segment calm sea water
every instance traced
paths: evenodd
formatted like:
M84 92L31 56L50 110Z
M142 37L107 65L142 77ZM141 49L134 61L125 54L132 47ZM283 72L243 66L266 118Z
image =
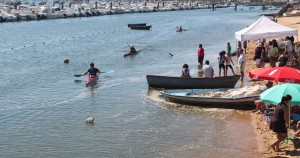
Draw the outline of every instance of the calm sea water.
M149 89L144 75L153 74L179 76L181 67L185 62L191 66L192 76L197 76L197 52L198 44L202 43L205 49L206 56L216 67L217 53L226 48L226 43L231 42L234 48L234 32L240 30L258 19L260 11L240 10L236 12L231 8L214 10L195 10L172 12L118 15L86 18L67 19L13 23L1 23L0 28L1 32L0 43L0 157L233 157L250 157L257 156L254 137L248 113L234 110L210 109L191 107L169 103L160 98L157 90ZM101 70L115 70L110 74L102 74L97 85L90 88L85 87L86 77L74 78L73 74L80 74L88 69L91 61ZM144 21L153 26L151 31L138 31L127 28L127 23L140 23ZM136 48L142 50L140 55L124 58L123 54L129 49L127 43L135 44ZM85 124L85 119L91 115L96 119L93 126ZM181 33L176 33L176 27L181 25L188 31ZM69 58L70 64L62 63L65 58ZM175 54L171 58L168 53Z

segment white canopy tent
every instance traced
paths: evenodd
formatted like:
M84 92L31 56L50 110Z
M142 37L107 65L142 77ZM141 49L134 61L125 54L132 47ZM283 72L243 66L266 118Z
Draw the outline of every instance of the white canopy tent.
M258 20L248 27L235 33L235 38L240 41L253 40L255 40L267 38L275 38L289 36L298 35L298 33L297 29L290 28L279 24L264 16L258 19Z

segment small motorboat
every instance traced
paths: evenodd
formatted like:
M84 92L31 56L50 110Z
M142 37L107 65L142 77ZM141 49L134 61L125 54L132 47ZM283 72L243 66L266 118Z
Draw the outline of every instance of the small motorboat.
M139 30L151 30L149 29L153 26L151 25L147 26L133 26L129 27L132 29Z
M132 55L135 55L139 53L140 51L141 50L136 50L136 52L129 51L128 53L124 54L124 58L125 57Z
M139 26L146 26L146 23L138 23L134 24L128 24L128 27Z
M90 86L95 83L96 83L96 82L99 78L99 76L97 75L93 77L90 75L89 75L86 83L86 87Z

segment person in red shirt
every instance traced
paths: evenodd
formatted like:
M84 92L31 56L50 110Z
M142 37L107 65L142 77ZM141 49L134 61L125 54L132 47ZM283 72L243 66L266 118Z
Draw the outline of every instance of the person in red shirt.
M204 49L202 48L202 44L199 44L198 55L198 63L202 65L203 65L204 53Z

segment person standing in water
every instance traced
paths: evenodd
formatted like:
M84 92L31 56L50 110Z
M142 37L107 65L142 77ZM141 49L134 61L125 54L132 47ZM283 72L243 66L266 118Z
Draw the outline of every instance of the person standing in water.
M221 72L223 68L223 74L225 77L225 63L226 59L225 54L226 52L225 51L221 51L219 54L218 63L219 61L219 77L221 77Z
M231 46L229 42L227 44L227 53L230 54L231 54Z
M235 75L233 68L231 65L231 63L234 65L233 61L232 61L230 53L227 53L226 56L226 60L225 64L226 62L225 69L225 76L227 76L228 70L229 67L232 71L233 75Z
M205 53L204 55L204 50L201 43L200 45L199 43L198 56L198 63L201 65L203 65L203 61L204 57Z

